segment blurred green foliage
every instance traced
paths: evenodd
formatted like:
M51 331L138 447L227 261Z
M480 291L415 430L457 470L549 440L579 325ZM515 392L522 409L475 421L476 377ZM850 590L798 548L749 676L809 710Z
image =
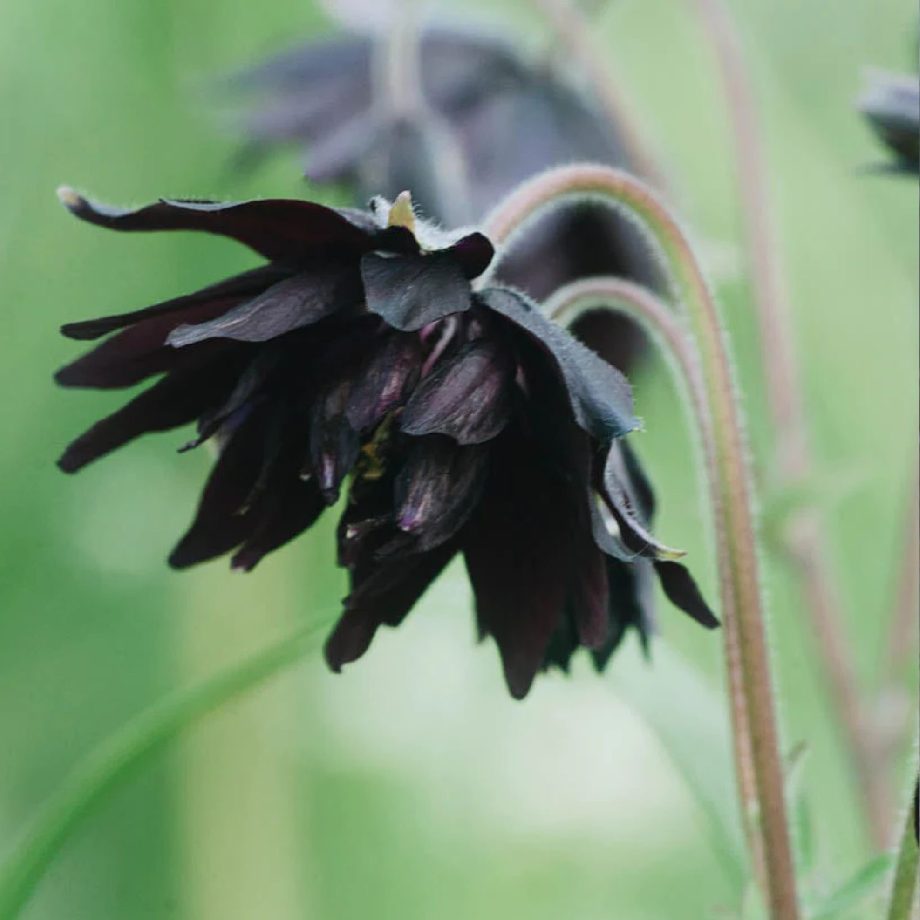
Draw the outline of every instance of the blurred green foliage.
M0 472L0 859L73 765L102 739L168 690L193 684L301 624L332 616L343 588L327 523L268 560L252 576L232 576L220 562L180 577L160 562L191 514L208 459L170 453L183 438L148 438L70 481L52 466L64 442L117 403L117 396L56 392L49 376L75 349L55 333L61 322L131 308L193 288L250 264L244 251L224 241L177 236L123 237L79 225L56 204L53 187L65 181L111 202L136 203L161 195L308 195L292 158L280 158L246 179L230 170L232 141L215 130L203 91L210 76L330 26L308 2L6 0L0 7L0 296L4 311ZM24 912L28 920L195 920L503 917L644 920L714 916L736 898L689 788L630 699L639 654L626 648L606 679L584 667L543 680L523 706L506 699L494 648L474 646L463 571L452 569L398 633L381 636L369 657L340 677L326 674L318 656L206 721L110 797L74 836ZM912 70L917 13L906 0L803 4L794 0L735 0L765 116L773 183L819 466L815 487L831 508L832 532L862 674L873 686L892 596L900 524L917 436L917 185L861 174L880 154L851 106L863 65ZM675 179L677 204L710 260L725 309L745 398L757 471L769 498L769 451L754 325L744 280L728 136L714 66L687 4L673 0L622 1L602 15L598 37ZM829 892L872 856L856 814L852 784L823 696L800 600L769 545L765 554L786 745L805 740L810 750L801 780L814 827L817 881ZM713 596L712 564L680 410L659 362L635 381L647 431L635 440L662 493L662 537L687 549ZM719 691L720 642L663 607L662 633ZM481 0L482 14L540 45L546 39L524 0L498 5ZM663 653L652 663L656 699L643 709L659 716L681 685ZM444 3L447 13L471 19L476 3ZM709 754L716 777L727 772L716 745Z

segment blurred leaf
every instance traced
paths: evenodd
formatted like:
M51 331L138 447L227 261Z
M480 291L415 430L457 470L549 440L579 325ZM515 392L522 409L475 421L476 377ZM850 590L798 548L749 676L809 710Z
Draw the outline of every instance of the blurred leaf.
M328 620L300 627L294 634L230 667L198 685L172 694L141 713L103 743L80 764L38 815L18 846L0 868L0 917L15 917L27 901L47 868L71 833L104 795L143 764L150 756L187 727L296 662L315 647L318 636L329 624Z

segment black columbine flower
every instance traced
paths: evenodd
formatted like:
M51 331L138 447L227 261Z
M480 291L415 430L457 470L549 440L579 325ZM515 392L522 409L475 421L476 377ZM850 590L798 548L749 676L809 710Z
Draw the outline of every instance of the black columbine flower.
M381 90L379 78L385 35L346 34L307 42L231 76L226 84L234 97L247 100L240 126L247 143L241 162L254 162L271 150L292 145L305 151L305 175L313 182L351 185L359 202L378 192L391 198L408 187L423 213L449 226L478 221L518 184L543 170L572 162L598 162L638 171L618 133L584 89L567 82L550 62L529 60L505 40L481 30L435 25L421 31L418 46L419 93L423 104L393 114ZM539 301L576 278L613 273L653 288L659 279L647 248L630 220L602 205L588 202L547 215L502 262L497 277ZM629 318L607 313L593 319L605 329L610 346L606 357L627 372L641 352L642 338Z
M406 194L393 204L377 198L369 211L328 208L302 200L264 200L229 204L165 200L133 211L97 206L67 188L60 195L66 207L84 220L118 230L198 230L234 238L264 256L267 264L198 291L139 311L66 325L63 334L80 340L112 336L56 375L61 385L119 389L160 374L159 381L70 444L58 464L70 473L141 435L197 422L197 435L183 450L213 438L219 451L191 525L169 557L178 569L230 552L234 568L246 569L312 525L347 483L347 498L338 529L338 560L350 571L351 589L325 650L334 671L363 654L380 625L398 625L452 556L463 554L474 593L480 634L496 638L512 695L524 697L539 669L554 664L565 668L578 645L589 647L601 668L630 625L645 639L650 627L650 579L654 570L670 599L708 627L717 624L686 570L650 534L652 491L622 437L635 428L629 386L615 369L546 318L523 294L499 286L473 288L494 254L490 242L480 233L448 235L416 220Z
M893 171L916 175L920 170L920 84L916 75L911 76L873 71L857 104L871 127L886 146L894 159L891 167Z

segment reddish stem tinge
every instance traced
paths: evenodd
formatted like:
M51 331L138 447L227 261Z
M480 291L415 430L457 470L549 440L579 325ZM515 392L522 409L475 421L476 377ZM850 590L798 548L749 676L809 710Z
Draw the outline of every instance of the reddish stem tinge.
M768 171L765 160L756 100L738 30L724 0L694 0L720 69L735 145L739 189L758 324L763 374L774 434L776 480L781 488L807 482L813 466L791 319L791 308L783 276L774 224ZM830 698L854 767L866 820L876 844L884 846L892 797L884 756L861 690L851 643L846 635L843 620L844 603L833 568L822 514L811 506L800 511L786 528L786 547L801 584Z

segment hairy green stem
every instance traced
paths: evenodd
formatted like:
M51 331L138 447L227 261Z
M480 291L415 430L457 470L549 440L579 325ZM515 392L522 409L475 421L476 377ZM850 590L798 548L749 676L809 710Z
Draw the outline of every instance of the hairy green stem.
M712 422L715 476L718 488L719 548L727 574L723 597L724 618L736 624L739 661L729 664L741 671L732 678L740 685L748 718L751 757L764 844L767 896L773 920L796 920L799 916L773 696L746 451L730 361L715 303L684 231L648 186L624 172L599 165L588 164L560 167L536 177L512 192L486 221L485 231L499 247L510 243L537 216L569 199L593 199L609 203L635 219L665 260L676 298L683 310L699 351L703 382Z
M692 0L718 63L733 135L739 190L759 334L763 379L772 422L775 447L773 467L780 486L796 486L811 477L813 465L792 328L791 311L780 259L757 104L740 35L725 0ZM798 512L785 530L785 547L802 589L830 702L855 771L861 805L875 844L883 847L886 837L891 799L884 753L861 692L852 644L844 628L844 601L833 568L824 522L819 511L810 506Z
M197 686L170 695L134 718L122 729L101 743L69 776L44 806L0 870L0 920L10 920L19 913L50 863L73 831L96 803L180 732L233 698L255 687L297 661L315 647L316 639L326 624L302 627L288 637L221 672Z
M716 451L709 408L698 356L693 342L679 316L650 291L629 281L611 276L580 279L559 289L544 305L548 316L568 326L584 313L599 309L610 309L628 315L646 330L671 360L680 393L686 395L702 452L711 507L715 514L717 540L725 528L719 525L721 497L717 480ZM752 869L762 887L766 884L763 839L758 817L758 800L750 743L750 727L740 674L740 651L735 617L727 617L723 623L734 761L737 778L741 819L750 854ZM730 589L731 579L727 553L717 552L721 593L724 598Z
M892 882L891 897L886 920L912 920L916 915L911 912L917 898L918 874L920 867L920 849L917 842L916 827L917 792L916 788L911 805L908 809L901 836L895 869Z

